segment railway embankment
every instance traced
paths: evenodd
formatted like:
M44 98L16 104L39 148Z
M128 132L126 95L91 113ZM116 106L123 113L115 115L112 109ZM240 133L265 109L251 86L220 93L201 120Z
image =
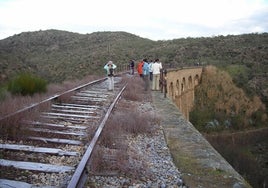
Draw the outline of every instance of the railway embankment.
M169 99L164 97L163 93L157 92L152 92L153 104L161 119L161 124L164 131L166 142L169 148L175 164L183 175L182 177L187 185L190 187L215 187L228 188L232 187L239 188L247 188L251 187L243 178L239 173L235 171L231 165L218 153L194 126L188 121L184 117L174 103Z

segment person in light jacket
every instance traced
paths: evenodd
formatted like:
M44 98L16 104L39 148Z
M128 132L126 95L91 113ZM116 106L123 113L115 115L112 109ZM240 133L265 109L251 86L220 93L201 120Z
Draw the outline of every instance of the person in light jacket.
M162 68L162 63L158 61L160 60L158 59L156 59L154 63L153 63L151 68L152 68L153 75L152 86L152 90L159 90L160 73L160 71Z
M114 70L117 66L111 61L109 61L104 67L105 71L106 70L108 78L108 89L109 91L113 91L114 89Z
M144 63L142 68L143 70L143 74L144 86L144 90L147 91L148 91L149 87L149 62L148 64L147 59L144 59L143 61Z

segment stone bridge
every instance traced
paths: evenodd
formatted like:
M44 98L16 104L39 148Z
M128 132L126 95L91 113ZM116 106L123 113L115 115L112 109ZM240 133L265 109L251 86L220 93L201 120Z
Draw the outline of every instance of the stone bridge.
M189 121L189 112L193 106L195 93L194 92L195 87L200 83L203 67L188 67L190 68L172 69L164 70L161 75L161 88L164 93L156 92L152 92L153 102L161 118L161 122L165 136L166 141L172 155L175 165L184 173L183 178L189 187L228 188L252 188L246 181L210 144L203 136Z
M162 77L163 79L165 76L166 82L166 95L175 103L187 120L189 120L189 112L193 106L194 98L195 94L194 93L195 85L196 87L199 83L201 78L203 67L185 67L187 68L173 69L168 69Z

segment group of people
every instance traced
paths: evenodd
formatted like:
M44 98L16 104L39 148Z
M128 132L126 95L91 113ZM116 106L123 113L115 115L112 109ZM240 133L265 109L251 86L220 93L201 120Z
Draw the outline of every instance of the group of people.
M162 68L162 63L158 60L160 59L155 59L154 61L150 60L148 61L146 58L140 61L139 61L136 67L139 75L144 81L144 87L145 91L148 91L150 83L151 81L151 89L154 90L159 90L160 72L163 67ZM116 67L116 65L111 61L109 61L104 67L107 73L109 85L108 83L108 90L114 90L114 77L113 79L114 74L114 70ZM135 63L135 61L131 59L129 67L130 65L131 74L134 75Z
M152 90L159 90L159 84L160 76L160 72L163 67L162 68L162 63L158 60L160 59L155 59L155 61L148 60L145 58L137 64L137 71L141 78L143 78L145 85L145 91L147 91L148 90L150 81L152 82L151 87Z

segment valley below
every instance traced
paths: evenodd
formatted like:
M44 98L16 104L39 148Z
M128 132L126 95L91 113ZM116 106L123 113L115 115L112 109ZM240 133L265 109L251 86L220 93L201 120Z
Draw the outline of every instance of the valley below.
M233 132L225 132L217 133L203 134L205 137L216 150L232 165L234 169L246 179L252 187L257 188L265 188L268 183L268 128L259 128L255 129Z

